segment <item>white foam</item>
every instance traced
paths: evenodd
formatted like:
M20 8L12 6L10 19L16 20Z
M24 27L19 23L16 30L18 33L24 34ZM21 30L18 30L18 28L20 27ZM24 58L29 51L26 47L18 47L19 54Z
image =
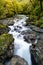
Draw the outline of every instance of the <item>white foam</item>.
M13 21L15 21L13 26L9 26L11 30L10 29L9 34L12 34L15 40L14 43L14 55L17 55L25 59L28 63L28 65L32 65L31 60L30 51L29 47L30 49L31 43L28 43L24 41L23 37L24 36L20 34L21 32L27 30L28 28L27 29L24 25L26 24L25 20L29 17L26 18L26 16L23 16L22 19L18 20L20 19L16 19ZM14 29L16 25L16 27L19 26L22 28L20 30L19 28L20 33L15 30ZM20 15L19 14L19 16L20 16ZM18 28L17 27L17 29L18 29Z

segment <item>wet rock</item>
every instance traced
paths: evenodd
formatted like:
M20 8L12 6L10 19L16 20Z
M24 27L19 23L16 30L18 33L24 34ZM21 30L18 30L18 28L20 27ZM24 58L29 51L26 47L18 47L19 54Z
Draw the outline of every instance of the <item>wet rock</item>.
M21 26L17 26L17 28L22 29L22 27Z
M14 56L11 60L10 65L28 65L28 63L22 58L18 56Z
M30 34L34 31L28 30L24 30L26 31L22 31L21 34L24 35Z
M0 63L0 65L5 65L2 63Z
M43 33L43 29L40 28L32 25L29 27L34 31L38 32L39 33Z
M43 41L43 33L39 34L39 39L42 39Z
M7 32L11 29L10 28L9 29L7 25L0 24L0 35L4 33L9 33Z
M6 25L13 25L14 21L12 20L16 17L10 17L12 18L8 18L0 20L0 23Z
M32 46L30 48L31 56L32 64L35 65L39 65L39 58L37 56L38 49L36 48L36 44L32 44Z
M25 41L34 43L36 38L36 34L32 33L30 34L28 34L24 35L24 37Z
M20 29L17 25L17 27L14 27L14 29L15 31L20 33L21 27Z
M21 30L23 28L20 26L14 26L14 30Z
M43 65L43 39L39 39L41 40L38 40L38 42L36 46L36 48L37 48L40 50L36 53L38 53L37 55L39 59L39 65ZM41 52L39 52L39 51L40 51Z
M14 23L13 19L12 21L11 19L8 23L8 25L13 25Z
M13 53L14 49L13 51L14 46L13 42L14 40L12 35L10 34L2 34L0 37L0 62L4 62L7 58L11 58L12 55L13 57Z
M34 62L37 63L36 65L43 65L43 40L41 39L39 40L38 40L37 44L32 44L31 51L31 56L33 59L32 58L33 65L34 65ZM34 58L34 61L33 60Z
M25 41L29 43L31 43L31 40L27 38L29 37L25 36L24 37Z

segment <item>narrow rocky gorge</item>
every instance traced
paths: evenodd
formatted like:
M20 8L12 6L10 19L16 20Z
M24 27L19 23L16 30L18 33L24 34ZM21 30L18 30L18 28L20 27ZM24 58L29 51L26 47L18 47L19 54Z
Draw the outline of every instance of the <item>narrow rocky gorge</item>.
M43 29L41 29L38 27L31 25L32 24L27 25L28 17L27 17L24 15L17 15L13 18L10 18L6 20L3 21L2 19L0 22L0 40L1 42L0 43L2 43L2 45L0 44L1 45L0 50L1 54L0 52L0 65L43 65L43 61L42 63L43 59L43 45L42 47L43 43ZM4 22L8 21L7 22L7 23ZM4 49L3 47L4 44ZM1 48L2 46L2 50ZM2 53L3 52L5 53Z

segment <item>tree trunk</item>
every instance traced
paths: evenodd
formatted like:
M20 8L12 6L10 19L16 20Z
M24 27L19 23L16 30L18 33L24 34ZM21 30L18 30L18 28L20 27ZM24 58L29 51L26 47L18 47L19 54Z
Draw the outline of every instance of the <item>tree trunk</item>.
M42 12L42 0L40 0L40 6Z

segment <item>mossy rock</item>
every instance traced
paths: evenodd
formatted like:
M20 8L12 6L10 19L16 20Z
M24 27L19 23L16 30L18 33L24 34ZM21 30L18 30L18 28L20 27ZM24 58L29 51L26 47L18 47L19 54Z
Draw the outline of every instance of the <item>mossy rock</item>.
M9 29L7 25L0 24L0 34L6 33L10 30Z
M43 24L41 24L40 27L43 28Z
M39 20L35 20L37 21L32 22L32 26L33 25L43 28L43 20L41 19Z
M0 24L0 28L4 28L4 29L8 26L1 24Z
M0 55L4 54L9 45L14 41L12 40L14 40L12 35L10 34L4 34L0 35Z
M0 63L0 65L5 65L2 63Z
M32 25L35 25L35 22L32 22Z
M12 57L10 63L10 65L28 65L27 61L20 57L16 55Z

